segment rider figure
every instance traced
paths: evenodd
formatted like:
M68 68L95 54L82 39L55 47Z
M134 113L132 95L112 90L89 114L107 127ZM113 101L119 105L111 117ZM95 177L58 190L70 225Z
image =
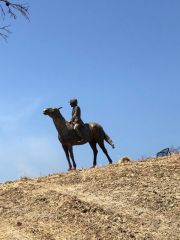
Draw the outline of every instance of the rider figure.
M81 130L81 128L82 128L84 124L81 118L81 110L79 106L78 107L78 103L77 99L71 99L70 101L70 105L72 108L72 117L70 121L70 123L72 123L74 127L74 129L77 133L80 138L81 138L79 142L78 140L78 143L84 143L85 139Z

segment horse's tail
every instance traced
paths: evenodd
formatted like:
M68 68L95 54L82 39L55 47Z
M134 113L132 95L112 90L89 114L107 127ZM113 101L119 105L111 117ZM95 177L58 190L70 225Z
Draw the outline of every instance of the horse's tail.
M104 140L112 146L112 148L115 148L115 146L113 142L109 136L104 132Z
M91 136L93 139L94 137L94 140L98 142L101 141L105 140L108 143L113 147L111 148L115 148L113 141L111 139L106 133L101 125L97 123L93 122L88 124L90 128Z

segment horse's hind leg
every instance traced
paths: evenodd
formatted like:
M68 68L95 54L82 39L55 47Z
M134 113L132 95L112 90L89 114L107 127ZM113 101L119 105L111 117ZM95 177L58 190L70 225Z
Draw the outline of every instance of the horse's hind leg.
M76 169L76 164L74 158L73 149L72 145L70 148L69 146L69 150L68 148L70 155L71 159L73 163L73 167L75 171Z
M90 145L93 151L94 158L93 161L93 166L91 167L95 167L97 163L97 155L98 151L96 146L96 142L89 142Z
M68 147L64 145L62 145L63 148L66 155L67 161L68 159L69 169L67 170L71 170L72 168L72 166L70 160L69 154Z
M110 165L111 163L112 165L112 160L109 155L107 150L104 145L104 142L98 142L99 145L102 150L108 159Z

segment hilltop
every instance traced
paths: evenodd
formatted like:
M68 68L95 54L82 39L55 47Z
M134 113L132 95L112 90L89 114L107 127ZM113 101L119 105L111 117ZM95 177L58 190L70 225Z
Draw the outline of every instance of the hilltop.
M0 240L61 240L66 239L79 240L83 239L94 240L96 239L101 240L131 239L178 240L180 235L180 223L179 219L180 201L180 189L179 185L180 175L180 155L172 155L174 156L155 159L146 159L142 161L134 161L127 163L119 163L93 169L87 169L52 175L35 179L23 178L17 181L0 184Z

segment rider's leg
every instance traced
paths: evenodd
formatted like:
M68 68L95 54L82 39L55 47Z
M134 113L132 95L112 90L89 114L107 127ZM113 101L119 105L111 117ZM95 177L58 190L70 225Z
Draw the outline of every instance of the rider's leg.
M75 129L77 133L80 138L79 144L80 143L84 143L86 140L84 135L81 130L81 125L79 124L75 124L74 127L74 131Z

